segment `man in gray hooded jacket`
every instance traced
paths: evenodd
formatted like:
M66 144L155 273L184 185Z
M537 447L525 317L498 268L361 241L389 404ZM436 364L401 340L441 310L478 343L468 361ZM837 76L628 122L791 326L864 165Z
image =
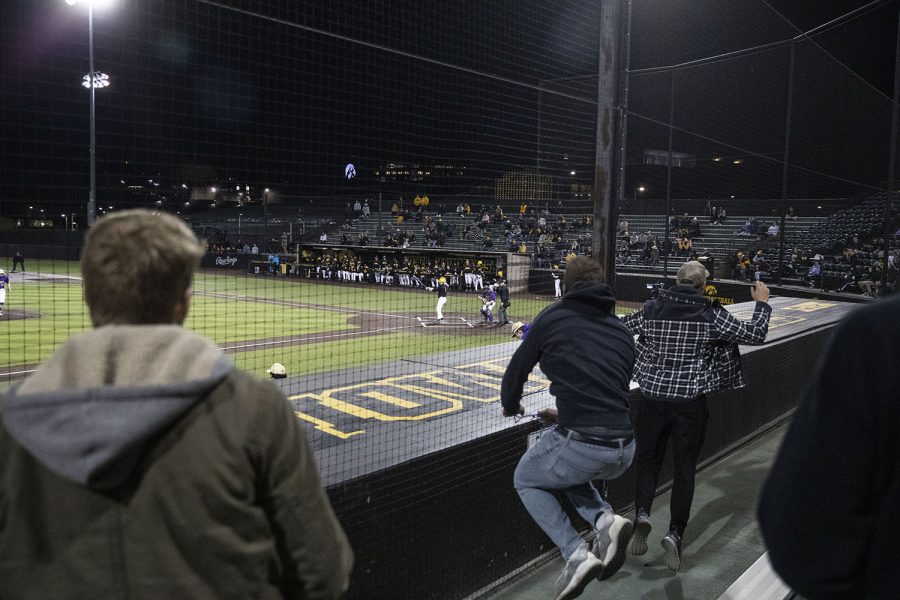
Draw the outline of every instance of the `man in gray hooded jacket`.
M134 210L103 217L87 236L82 262L84 293L95 329L71 339L19 386L0 398L0 598L34 599L76 598L338 598L347 589L353 554L322 488L308 441L280 391L271 383L240 372L216 346L181 327L188 311L192 278L203 250L190 230L174 216Z

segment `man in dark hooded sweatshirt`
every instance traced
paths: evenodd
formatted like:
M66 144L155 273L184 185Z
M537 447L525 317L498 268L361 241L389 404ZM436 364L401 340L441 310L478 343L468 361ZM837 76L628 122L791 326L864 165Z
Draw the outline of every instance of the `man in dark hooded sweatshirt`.
M524 384L536 363L551 382L549 390L556 400L556 408L542 411L543 416L558 423L524 454L515 471L514 484L527 511L560 550L566 564L557 582L557 600L577 598L591 580L609 578L621 567L631 532L631 522L616 515L594 486L592 480L610 480L622 475L631 463L635 450L629 413L629 385L635 358L634 337L614 314L615 298L605 283L600 265L587 257L577 257L566 264L565 297L539 313L507 367L501 386L501 400L505 417L525 412L520 403ZM580 515L597 533L591 547L573 526L553 490L565 492Z
M133 209L101 218L87 237L82 260L85 299L95 328L68 341L26 380L0 399L0 598L30 599L165 598L194 599L249 598L338 599L347 587L353 554L318 479L312 451L285 398L274 384L243 373L213 344L181 327L189 308L191 282L203 250L186 224L171 215Z

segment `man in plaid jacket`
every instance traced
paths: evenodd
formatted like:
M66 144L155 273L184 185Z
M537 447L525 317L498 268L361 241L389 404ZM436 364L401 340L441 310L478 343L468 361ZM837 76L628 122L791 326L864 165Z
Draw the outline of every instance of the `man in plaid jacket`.
M623 318L623 323L638 337L635 376L643 396L636 419L637 456L636 517L630 552L639 556L647 552L647 538L652 526L649 515L668 441L673 440L674 478L671 499L671 518L669 531L662 541L665 565L676 571L681 567L682 538L689 518L698 456L704 440L708 414L706 394L717 390L738 388L745 386L737 344L759 345L765 341L771 312L768 287L759 281L750 291L756 305L751 321L742 321L730 314L716 302L703 298L702 293L709 273L699 261L688 261L678 270L675 287L661 291L658 297L645 303L641 310Z

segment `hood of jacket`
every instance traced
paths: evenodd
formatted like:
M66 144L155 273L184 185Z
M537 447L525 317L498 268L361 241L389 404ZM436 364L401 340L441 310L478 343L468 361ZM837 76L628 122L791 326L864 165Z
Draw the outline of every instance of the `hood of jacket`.
M578 281L568 288L565 293L564 300L578 302L585 304L605 312L613 313L615 307L616 299L611 289L607 284L593 281Z
M230 359L211 342L176 325L103 326L72 338L20 385L0 398L2 424L13 438L47 468L68 479L99 488L117 486L130 476L146 444L167 428L225 378L234 367Z

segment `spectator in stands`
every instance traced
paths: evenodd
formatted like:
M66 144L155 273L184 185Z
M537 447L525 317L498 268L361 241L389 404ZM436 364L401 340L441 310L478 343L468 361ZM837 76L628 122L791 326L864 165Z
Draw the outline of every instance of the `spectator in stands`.
M521 404L523 387L535 365L539 362L557 406L539 411L540 416L557 424L526 451L515 470L514 485L527 511L559 549L566 563L557 583L557 600L577 597L595 577L607 579L622 566L632 524L616 514L591 481L615 479L627 471L635 451L629 412L630 376L634 361L634 340L614 313L615 300L598 263L580 256L566 265L566 296L538 314L509 363L502 381L501 400L504 416L511 417L525 413ZM565 493L579 513L598 533L591 546L579 535L553 491ZM513 331L522 329L517 322Z
M488 250L493 248L493 242L490 236L488 235L483 236L482 250Z
M757 515L772 565L784 581L805 598L840 599L900 599L900 569L896 568L900 535L897 508L900 503L900 471L897 467L898 449L897 424L900 420L898 371L900 328L900 300L887 300L854 311L842 319L800 403L762 491Z
M763 255L760 260L756 261L754 265L755 270L754 277L755 281L766 281L770 280L771 276L769 263L765 256Z
M811 266L810 266L804 279L808 282L809 287L815 287L817 283L821 284L822 279L821 264L819 260L814 260Z
M520 240L519 243L518 249L518 253L523 254L527 254L528 250L526 245L524 241Z
M362 207L358 199L356 199L353 204L353 208L354 218L359 218L362 214Z
M369 237L366 231L362 231L359 235L358 242L360 246L367 246L369 243Z
M773 238L778 237L779 233L779 226L773 222L768 228L766 233L769 238Z
M717 223L721 224L725 222L727 218L727 212L725 207L724 206L719 208L718 217Z
M365 218L369 216L370 214L370 208L368 203L368 199L366 199L362 207L362 217Z
M857 283L864 296L872 297L876 297L874 276L871 268L866 267L862 272Z
M81 262L85 297L94 329L69 341L14 390L0 397L0 491L3 518L0 533L0 598L141 598L246 597L339 598L347 588L353 555L317 475L312 448L284 395L274 384L241 371L217 346L182 327L191 300L191 283L203 251L193 233L174 215L131 209L102 217L88 234Z
M251 253L253 254L257 254L259 253L259 249L256 243L254 243L251 249ZM323 234L324 236L324 231Z
M748 218L742 226L739 233L742 235L751 235L754 233L753 226L753 222L752 218Z
M677 272L675 286L645 303L641 310L624 317L623 322L638 339L638 358L634 374L642 395L638 408L637 427L636 518L631 553L640 556L647 552L647 538L651 529L650 512L668 441L672 442L674 458L674 479L671 498L671 518L668 532L662 541L665 565L677 572L681 566L682 542L690 514L698 456L704 440L708 413L706 394L723 389L732 389L744 386L738 344L762 344L766 337L771 309L768 304L769 292L765 283L758 283L750 290L756 305L751 321L742 321L733 316L716 302L709 302L702 294L709 274L701 263L689 260Z

